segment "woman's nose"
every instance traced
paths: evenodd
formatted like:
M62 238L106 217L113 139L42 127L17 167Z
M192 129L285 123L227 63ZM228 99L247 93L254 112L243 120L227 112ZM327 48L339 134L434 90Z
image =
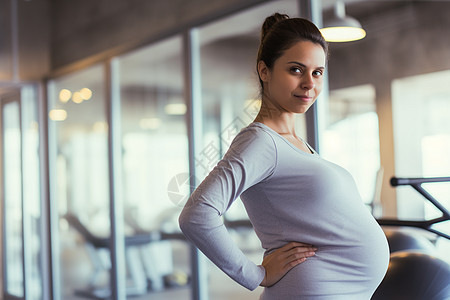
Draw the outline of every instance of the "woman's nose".
M313 80L312 76L305 76L302 81L301 86L303 89L310 90L314 88L315 86L314 80Z

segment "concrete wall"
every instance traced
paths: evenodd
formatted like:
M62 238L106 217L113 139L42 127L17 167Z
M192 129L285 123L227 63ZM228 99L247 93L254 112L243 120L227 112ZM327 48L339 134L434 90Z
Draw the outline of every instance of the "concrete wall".
M389 178L395 174L394 159L394 141L392 119L391 83L393 79L450 69L450 18L448 18L450 11L450 2L442 1L421 1L406 3L382 14L371 15L365 18L358 18L367 32L367 37L360 41L337 45L331 45L331 57L329 65L330 81L330 89L335 89L366 84L374 84L376 91L376 103L379 120L381 155L381 164L385 170L385 177L382 194L383 208L387 216L394 216L396 212L395 190L389 187ZM365 3L354 3L363 10Z

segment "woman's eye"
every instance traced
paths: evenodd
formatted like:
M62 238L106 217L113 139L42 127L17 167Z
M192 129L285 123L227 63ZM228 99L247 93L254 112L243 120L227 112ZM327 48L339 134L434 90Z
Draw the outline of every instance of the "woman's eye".
M291 72L296 73L300 73L303 71L299 68L297 67L293 67L289 70L291 70Z
M315 76L321 76L323 73L320 71L314 71L313 74Z

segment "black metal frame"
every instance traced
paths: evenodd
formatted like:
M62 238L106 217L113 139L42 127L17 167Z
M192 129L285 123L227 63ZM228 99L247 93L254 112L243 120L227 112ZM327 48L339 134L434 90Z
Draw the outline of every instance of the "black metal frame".
M420 220L416 221L408 220L403 220L384 218L377 219L378 223L383 226L399 226L414 227L426 230L440 236L450 240L450 235L440 231L432 228L433 225L444 222L450 220L450 214L448 210L436 199L422 187L422 184L427 183L431 183L450 182L450 177L441 177L419 178L404 178L392 177L390 181L391 185L394 187L407 185L412 187L436 207L440 211L442 212L442 216L433 219L427 220Z

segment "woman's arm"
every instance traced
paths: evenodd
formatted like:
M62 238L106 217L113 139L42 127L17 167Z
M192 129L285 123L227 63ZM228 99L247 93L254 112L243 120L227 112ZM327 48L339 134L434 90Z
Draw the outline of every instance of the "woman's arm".
M179 218L180 227L188 239L196 246L215 264L233 279L248 289L252 290L259 286L265 277L265 270L263 266L258 266L248 259L232 240L223 223L222 216L240 194L251 186L269 178L276 168L276 151L275 144L270 134L258 128L247 128L236 137L225 156L198 187L188 200Z

